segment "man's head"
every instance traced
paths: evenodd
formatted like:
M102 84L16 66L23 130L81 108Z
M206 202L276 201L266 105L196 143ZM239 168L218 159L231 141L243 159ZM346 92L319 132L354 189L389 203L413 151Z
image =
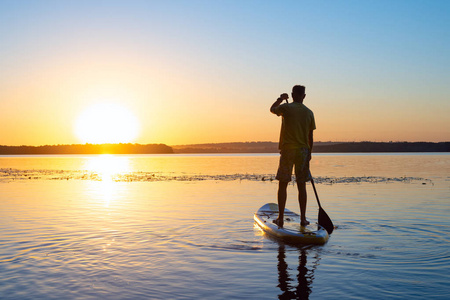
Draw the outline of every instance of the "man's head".
M295 85L292 90L292 97L294 102L298 102L302 103L306 95L305 92L305 87L301 85Z

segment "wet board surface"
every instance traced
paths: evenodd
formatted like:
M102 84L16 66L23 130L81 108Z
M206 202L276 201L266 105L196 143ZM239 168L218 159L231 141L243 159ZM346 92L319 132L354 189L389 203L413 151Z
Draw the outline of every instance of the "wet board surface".
M254 220L263 231L273 237L290 243L301 244L325 244L328 240L329 236L326 230L321 226L317 224L311 224L307 226L300 226L300 216L288 209L285 209L284 216L284 225L282 229L272 222L278 217L278 205L274 203L267 203L260 208L254 215Z

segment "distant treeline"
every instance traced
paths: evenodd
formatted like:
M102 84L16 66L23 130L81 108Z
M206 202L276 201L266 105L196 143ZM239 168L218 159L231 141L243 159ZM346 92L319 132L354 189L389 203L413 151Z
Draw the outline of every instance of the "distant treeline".
M173 149L171 147L164 144L147 144L143 145L139 144L83 144L61 145L30 146L0 146L0 155L44 154L156 154L173 153Z
M236 142L232 143L214 143L198 144L184 145L172 146L175 153L270 153L277 152L278 143L270 142Z
M348 153L371 152L450 152L450 142L433 143L429 142L314 142L313 153ZM172 146L175 153L275 153L279 152L278 147L278 143L274 142L246 142L244 143L218 143L206 144L184 145Z
M278 153L278 143L274 142L238 142L236 143L219 143L203 144L168 146L164 144L148 144L144 145L138 144L84 144L62 145L28 146L0 146L0 155L43 154L154 154L177 153ZM350 153L373 152L450 152L450 142L430 143L432 142L314 142L313 153Z
M337 153L344 152L450 152L450 142L431 143L431 142L360 142L352 142L350 143L345 143L329 145L324 146L320 145L314 146L313 150L318 153L323 152L333 152Z

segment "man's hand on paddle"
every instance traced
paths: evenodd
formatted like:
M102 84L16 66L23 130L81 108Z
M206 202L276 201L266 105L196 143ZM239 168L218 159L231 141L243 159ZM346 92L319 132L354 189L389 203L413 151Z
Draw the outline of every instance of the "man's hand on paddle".
M282 93L279 98L273 103L270 109L271 112L278 115L278 116L280 115L279 113L275 113L274 110L276 107L280 106L283 101L288 99L289 97L287 93Z
M284 94L281 94L279 100L280 98L282 102L283 101L289 99L289 95L286 93L282 93Z

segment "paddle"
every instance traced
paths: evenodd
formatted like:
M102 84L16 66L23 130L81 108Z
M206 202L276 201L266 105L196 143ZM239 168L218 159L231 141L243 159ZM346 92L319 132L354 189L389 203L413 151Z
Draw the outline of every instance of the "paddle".
M327 214L322 207L320 203L319 199L311 173L310 172L311 182L319 207L318 220L318 224L325 228L328 233L330 234L334 231L334 227L333 223Z

